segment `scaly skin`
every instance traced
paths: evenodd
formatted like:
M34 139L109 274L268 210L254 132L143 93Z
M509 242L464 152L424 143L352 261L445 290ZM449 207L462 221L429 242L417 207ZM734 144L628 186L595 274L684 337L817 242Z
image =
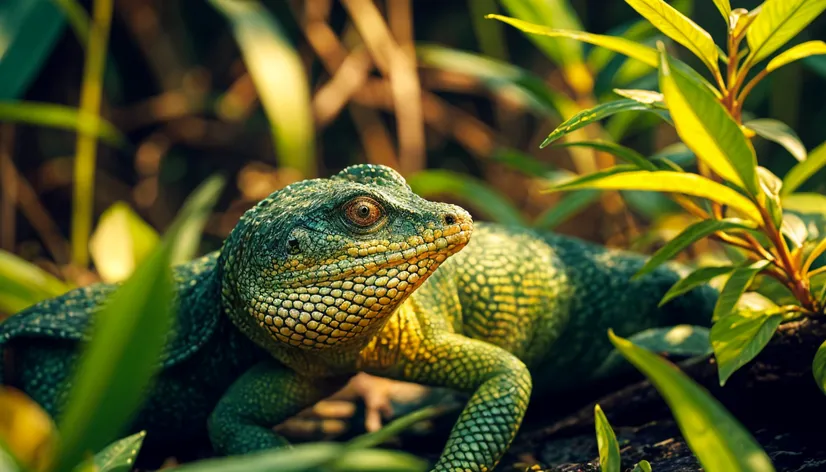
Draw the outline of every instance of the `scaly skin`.
M531 398L586 384L611 350L606 334L608 327L625 337L644 329L686 323L708 325L717 293L705 286L658 308L660 296L679 278L674 266L665 266L638 281L629 281L645 260L641 256L607 249L562 236L474 222L462 208L418 198L395 171L379 166L353 166L333 178L303 181L275 193L244 215L219 252L175 268L180 313L163 358L163 368L131 429L148 431L146 449L168 454L207 435L218 454L240 454L287 444L270 428L338 390L356 371L471 393L470 397L434 470L492 470L515 436ZM14 352L13 383L55 415L60 413L75 352L94 311L114 287L97 284L36 305L0 325L0 340Z

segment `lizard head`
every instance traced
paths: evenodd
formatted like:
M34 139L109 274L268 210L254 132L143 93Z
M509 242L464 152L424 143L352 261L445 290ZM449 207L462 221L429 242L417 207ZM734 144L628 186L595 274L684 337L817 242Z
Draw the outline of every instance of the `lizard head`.
M384 166L359 165L347 168L331 178L307 180L290 185L274 193L246 213L232 232L222 251L222 286L224 303L234 321L261 343L275 341L306 349L322 349L342 343L357 345L369 339L401 302L426 280L441 263L468 244L473 225L470 215L458 206L426 200L416 195L398 173Z

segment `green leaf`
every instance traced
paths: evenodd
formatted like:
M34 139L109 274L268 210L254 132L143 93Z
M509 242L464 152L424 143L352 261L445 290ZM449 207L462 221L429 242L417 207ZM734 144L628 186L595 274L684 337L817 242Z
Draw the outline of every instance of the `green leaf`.
M534 228L552 229L566 221L595 202L599 197L601 192L593 190L572 191L565 195L552 207L537 216L532 225Z
M146 435L145 431L140 432L116 441L111 444L94 456L94 464L97 468L97 472L128 472L132 470L136 458Z
M279 23L259 1L210 0L211 4L229 20L234 35L269 120L278 159L281 165L299 171L304 178L315 176L317 172L315 158L315 135L308 79L302 61L297 52L283 32Z
M767 73L771 72L790 63L810 56L826 54L826 42L818 40L814 40L799 44L787 50L770 60L765 69Z
M600 406L597 403L594 408L596 437L599 451L600 468L601 472L620 472L621 462L619 448L615 434L610 424Z
M426 170L415 173L406 179L408 183L414 192L426 198L428 197L447 194L458 198L471 204L484 216L499 223L524 226L526 224L520 212L501 194L484 182L464 174L446 170Z
M696 162L696 158L693 152L682 142L677 142L662 148L650 157L650 161L670 161L682 167L688 167Z
M0 100L8 100L15 99L24 94L51 53L65 27L64 15L51 0L30 0L28 1L10 1L0 2L0 31L2 35L0 42Z
M754 119L743 124L747 127L752 130L758 135L766 139L774 142L782 146L799 161L805 161L807 157L807 153L806 149L793 129L781 121L772 119Z
M611 329L608 337L622 355L644 373L663 397L670 408L689 447L697 457L703 468L708 471L743 472L771 472L775 470L769 458L750 434L717 400L683 373L673 364L644 349L637 347L632 343L615 335Z
M634 468L632 472L652 472L652 468L649 462L645 460L642 460L634 466ZM721 0L716 0L719 1Z
M695 242L714 233L722 231L723 232L735 229L740 229L747 230L756 228L756 225L745 220L733 219L728 219L718 220L711 219L700 221L691 225L676 237L657 251L648 259L644 265L631 279L637 279L651 272Z
M99 450L120 433L142 401L144 390L159 367L158 358L171 326L173 311L173 286L170 262L173 252L182 251L178 238L182 229L188 227L189 219L198 217L213 205L223 184L223 179L211 178L199 187L187 201L161 243L125 283L121 285L95 315L91 341L85 346L72 382L73 388L69 393L67 406L60 420L61 444L55 463L55 470L67 470L79 463L87 452Z
M713 0L715 5L727 23L732 10L729 0Z
M72 287L33 264L6 251L0 250L0 312L12 314L46 299L58 296L70 290Z
M95 135L103 141L114 146L122 146L126 143L126 139L114 125L97 115L86 113L79 109L55 104L24 101L0 102L0 121L21 123L39 126L58 128L72 130L82 133Z
M761 10L750 26L747 32L748 45L750 50L748 64L759 62L781 47L796 35L826 9L826 0L766 0L761 6Z
M711 345L718 363L718 371L721 387L725 384L726 380L736 371L757 356L770 340L782 320L782 316L775 307L765 311L754 312L747 310L740 310L722 317L715 322L711 329Z
M643 111L657 113L662 116L661 111L654 106L644 104L632 99L622 99L614 101L600 104L592 108L580 112L568 119L551 132L545 140L540 144L540 148L544 148L556 140L571 132L618 113L632 111Z
M781 196L787 196L792 194L801 185L807 180L821 169L826 163L826 141L810 152L806 160L798 163L787 173L783 180L783 186L781 192Z
M655 105L662 108L665 108L664 100L664 96L659 92L647 90L633 89L614 89L615 93L624 97L635 100L641 103L649 105Z
M765 260L760 260L745 266L736 267L727 281L722 290L715 305L713 316L714 319L720 319L732 313L735 309L741 297L759 272L769 265L769 262Z
M782 188L782 181L774 174L769 170L762 166L758 166L757 171L761 191L765 198L765 203L768 211L772 218L773 224L777 227L781 226L783 217L780 197L780 192Z
M501 147L494 150L489 158L493 161L500 163L529 176L538 177L546 177L557 170L554 166L538 159L533 156L512 148L507 148Z
M620 158L630 164L632 164L644 170L656 171L658 169L656 165L651 162L642 155L630 148L621 145L606 141L578 141L558 144L554 147L585 147L608 153Z
M102 213L97 227L90 239L90 252L96 268L103 281L109 283L120 282L128 278L139 264L148 256L158 243L160 239L156 231L150 226L124 202L116 202Z
M750 195L755 196L759 193L756 172L757 162L753 148L738 125L716 98L672 66L672 61L663 51L660 72L660 85L677 131L682 141L704 162L716 173L725 179L747 190Z
M710 34L700 27L690 19L662 0L625 0L629 5L667 36L684 46L701 59L706 66L715 74L719 74L718 55L717 48Z
M704 198L724 204L738 211L754 222L761 222L761 217L759 211L753 203L736 191L696 174L670 171L658 171L654 173L647 171L629 171L627 167L615 172L603 172L585 176L575 180L556 185L550 189L550 192L586 188L593 188L623 190L641 190L679 193Z
M732 266L710 266L699 268L677 282L670 288L659 302L659 306L662 306L671 300L695 288L705 284L717 277L731 272L736 268Z
M814 378L818 386L823 393L826 394L826 340L819 347L814 358L812 368Z

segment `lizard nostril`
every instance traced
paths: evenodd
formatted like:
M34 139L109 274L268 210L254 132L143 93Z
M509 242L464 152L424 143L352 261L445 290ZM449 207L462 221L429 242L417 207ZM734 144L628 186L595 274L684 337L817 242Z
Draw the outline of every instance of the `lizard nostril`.
M452 225L456 223L456 216L452 214L447 214L443 215L444 223L448 225Z

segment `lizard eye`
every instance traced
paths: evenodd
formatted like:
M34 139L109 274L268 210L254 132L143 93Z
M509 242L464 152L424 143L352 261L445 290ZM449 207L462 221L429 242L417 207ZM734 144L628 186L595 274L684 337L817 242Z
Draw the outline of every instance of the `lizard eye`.
M384 215L384 210L378 202L368 197L359 197L349 202L344 208L344 214L348 221L355 225L363 228L371 226L381 219Z

